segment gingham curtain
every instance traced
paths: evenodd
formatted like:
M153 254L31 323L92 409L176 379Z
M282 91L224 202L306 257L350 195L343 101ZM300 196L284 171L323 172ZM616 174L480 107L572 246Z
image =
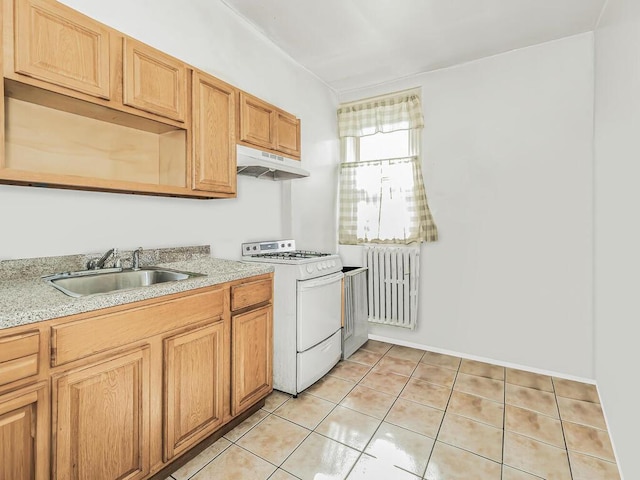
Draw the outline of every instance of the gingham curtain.
M370 100L363 103L343 105L338 110L339 137L358 137L380 133L387 133L399 130L415 129L424 127L420 96L415 93L401 93Z
M408 244L415 242L430 242L438 240L438 231L428 206L419 154L414 143L410 148L411 157L405 158L368 161L344 162L340 165L339 209L339 243L346 245L370 243ZM399 130L409 129L414 130L420 129L424 126L420 97L417 93L405 92L371 100L362 103L343 106L338 109L339 134L343 142L347 141L346 137L358 137L379 133L388 133Z
M340 164L340 183L339 244L354 245L364 243L406 244L417 242L429 242L438 240L438 232L428 207L419 158L414 156L406 158L360 162L349 162ZM408 182L406 177L410 177L412 181Z

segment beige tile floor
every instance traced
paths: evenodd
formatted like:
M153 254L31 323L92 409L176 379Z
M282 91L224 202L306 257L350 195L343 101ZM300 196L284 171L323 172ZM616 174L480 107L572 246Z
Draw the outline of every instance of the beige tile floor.
M371 340L347 360L340 362L330 373L296 398L276 390L269 396L263 408L169 477L176 480L237 479L264 480L307 479L311 480L354 479L417 480L620 480L596 388L591 385Z

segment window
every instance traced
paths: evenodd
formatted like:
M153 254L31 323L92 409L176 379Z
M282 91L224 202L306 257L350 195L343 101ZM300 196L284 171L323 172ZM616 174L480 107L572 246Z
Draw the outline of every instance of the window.
M342 107L339 111L343 159L340 169L340 187L339 240L340 244L385 243L403 244L437 240L437 231L426 202L419 155L419 144L422 121L419 95L405 93L359 104L350 104Z
M409 142L409 130L400 130L389 133L379 133L372 135L358 138L359 144L359 161L376 160L380 159L410 157L411 156Z

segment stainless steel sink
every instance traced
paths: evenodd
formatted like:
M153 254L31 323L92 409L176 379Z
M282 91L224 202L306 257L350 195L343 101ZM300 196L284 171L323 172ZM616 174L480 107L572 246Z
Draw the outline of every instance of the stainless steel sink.
M137 270L116 268L108 269L61 273L43 277L45 281L62 292L72 297L78 297L124 290L148 286L161 283L185 280L190 278L206 276L202 274L157 267L145 267Z

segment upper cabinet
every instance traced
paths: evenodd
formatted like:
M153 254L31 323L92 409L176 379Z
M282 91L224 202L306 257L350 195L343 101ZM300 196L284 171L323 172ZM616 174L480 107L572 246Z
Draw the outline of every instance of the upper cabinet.
M244 92L240 92L239 96L240 104L240 108L239 139L244 142L267 148L274 148L275 144L275 108L263 101Z
M106 99L110 99L110 32L106 27L80 14L69 8L54 2L37 0L15 0L14 50L15 72L91 95Z
M235 135L236 113L236 90L231 86L211 76L199 71L194 71L192 88L193 104L193 185L195 190L225 192L231 194L236 193L236 148Z
M243 143L297 159L300 155L300 121L295 117L175 58L123 34L53 0L0 0L2 8L0 43L0 69L4 77L0 87L0 183L89 190L200 198L227 198L236 196L236 143Z
M279 111L276 114L275 130L276 150L295 157L300 158L300 120L295 117L295 116Z
M185 118L187 99L187 67L184 63L133 39L125 38L124 43L123 66L123 98L124 104L166 117L175 120L183 122Z
M300 120L294 116L279 109L272 105L244 92L239 93L239 106L240 120L238 124L239 143L255 146L300 160Z

